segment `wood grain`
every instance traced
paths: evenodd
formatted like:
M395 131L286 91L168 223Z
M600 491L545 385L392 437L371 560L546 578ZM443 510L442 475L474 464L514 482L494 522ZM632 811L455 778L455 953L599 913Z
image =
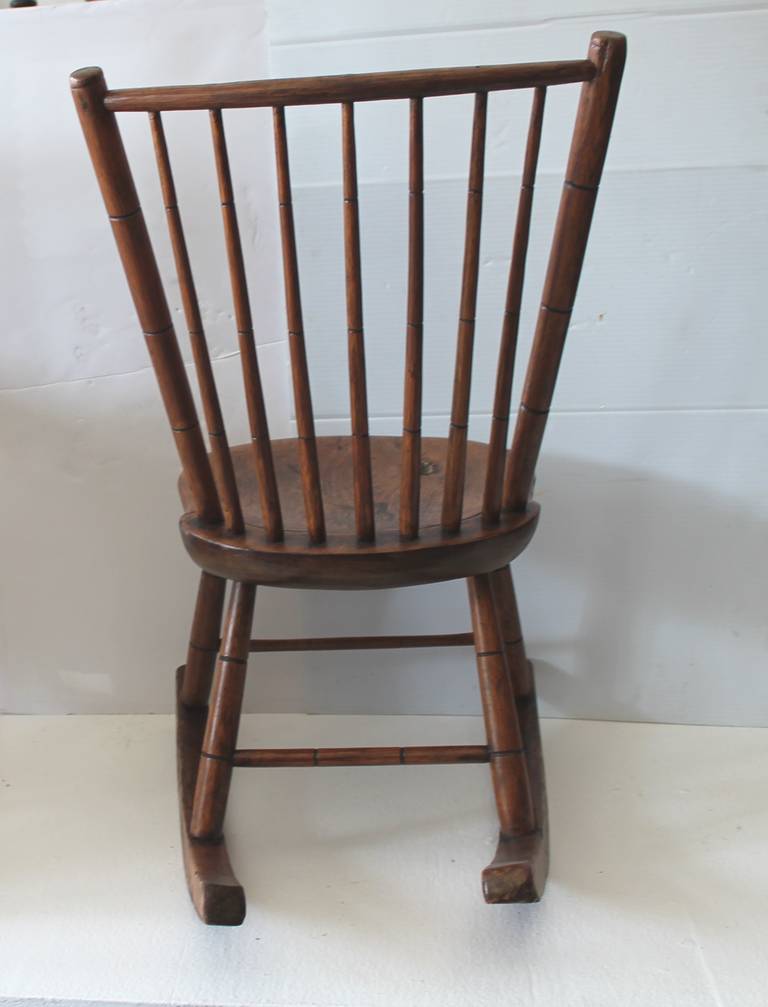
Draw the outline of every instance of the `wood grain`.
M515 698L506 663L503 640L498 624L489 575L471 577L467 580L470 601L481 696L491 759L491 770L501 830L503 836L517 836L529 834L535 829L535 815L523 741Z
M532 489L536 466L575 298L599 183L613 121L626 55L625 36L610 32L597 32L590 41L589 57L595 66L596 74L582 89L563 190L545 279L537 325L505 476L504 509L523 511L527 505Z
M421 428L423 368L424 236L423 99L415 98L410 100L409 154L409 206L407 313L403 419L403 455L401 469L400 508L400 533L406 540L418 537L420 518Z
M326 537L319 466L315 436L315 428L305 342L290 176L289 158L284 108L278 107L273 110L279 209L283 256L283 264L288 334L297 428L299 437L300 470L309 540L314 544L322 543Z
M450 68L253 81L222 84L123 89L109 91L105 99L105 107L112 112L212 109L320 104L437 96L565 84L591 80L597 72L592 60L574 60L491 66Z
M323 476L327 537L347 536L353 542L356 535L356 513L351 491L354 474L354 446L348 436L324 436L316 438L318 457ZM373 475L372 493L378 531L389 542L399 530L400 478L405 443L401 437L371 436L369 442ZM297 437L272 441L275 477L281 501L285 531L301 533L307 538L301 469L301 446ZM420 526L423 531L440 525L448 443L442 438L424 438L422 449L423 470L420 474L420 492L422 499ZM250 444L232 446L232 459L246 526L264 528L257 472L253 465ZM462 513L464 520L479 514L482 509L483 478L488 458L488 445L472 441L467 444L466 467L468 478ZM191 503L185 480L182 476L179 486L185 509Z
M306 533L287 532L282 543L272 543L266 540L262 530L247 528L239 539L225 539L190 515L183 516L180 523L182 539L189 554L197 565L216 576L234 580L250 580L266 586L354 591L424 585L491 572L520 555L529 543L536 529L539 513L538 504L532 503L524 514L503 514L499 523L491 528L484 526L480 517L466 520L459 535L447 537L439 527L424 530L418 540L402 542L398 534L379 533L376 542L366 546L343 537L331 539L320 549L307 549Z
M221 112L215 109L210 116L213 142L235 317L255 466L259 476L260 500L264 526L271 540L280 541L283 531L279 497L275 480L268 421L257 355L243 253L238 224L228 153Z
M167 144L160 113L150 113L150 122L164 205L182 301L211 447L210 460L224 516L225 527L232 535L243 531L243 517L237 490L223 417L206 338L179 208Z
M226 589L226 581L202 571L200 579L180 696L181 702L190 707L207 707L208 700L219 644L219 636Z
M274 638L251 639L249 648L250 652L310 652L339 650L344 651L380 649L435 648L462 646L473 646L473 633L455 633L451 634L434 634L334 637L280 639Z
M546 784L535 689L529 697L518 701L517 709L523 742L536 826L530 833L518 836L500 834L494 858L482 873L482 887L486 902L493 904L524 903L538 902L543 896L549 867L549 829Z
M204 445L193 400L153 251L114 114L105 108L106 83L100 68L89 68L74 72L70 81L76 109L112 228L140 325L143 331L179 456L194 502L194 508L201 521L214 524L224 520L210 464Z
M489 459L486 474L483 507L483 519L490 524L498 521L501 509L512 387L527 254L529 239L534 189L542 129L546 90L540 87L535 89L531 112L512 251L496 377L496 383L490 431Z
M195 840L190 833L190 822L201 747L206 723L206 708L193 708L181 702L181 689L186 670L182 667L177 672L176 736L178 790L183 861L188 888L192 902L201 920L208 925L238 926L244 921L246 907L244 891L235 877L223 837L208 841Z
M233 585L214 677L210 707L201 751L190 823L190 835L196 839L217 839L221 835L231 779L232 759L235 749L241 712L248 658L248 649L253 618L256 588L253 584L234 583Z
M235 751L233 763L237 767L265 768L270 767L302 767L424 765L438 765L488 762L490 757L487 746L483 745L464 746L428 746L333 748L243 749Z
M505 649L507 665L516 697L523 698L530 696L534 689L530 663L527 659L517 603L511 572L508 565L492 573L491 582L494 604Z
M466 448L467 444L478 281L487 111L487 94L481 92L475 96L467 202L465 241L453 392L442 514L442 527L449 532L458 532L462 518L462 504L465 486Z
M370 446L369 439L367 389L364 340L360 243L354 109L350 102L342 105L342 149L344 216L344 235L350 405L353 468L352 477L357 537L362 543L375 539L375 526Z

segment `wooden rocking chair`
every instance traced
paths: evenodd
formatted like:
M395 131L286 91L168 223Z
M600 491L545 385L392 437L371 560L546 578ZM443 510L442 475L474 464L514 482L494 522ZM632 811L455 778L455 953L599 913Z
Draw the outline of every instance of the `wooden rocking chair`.
M186 665L177 672L179 782L184 858L190 893L199 915L207 923L237 925L245 918L245 896L231 869L222 829L233 767L328 766L490 762L501 834L495 858L482 874L485 897L490 903L538 901L548 869L547 809L533 674L525 653L509 565L532 539L540 509L530 498L535 468L573 305L623 70L626 39L617 33L597 32L583 60L193 86L108 90L100 68L79 69L70 77L73 96L181 459L182 537L189 554L202 570ZM357 749L237 749L236 744L249 652L466 645L475 647L488 745ZM316 438L303 329L284 107L339 102L342 116L344 224L351 436ZM410 105L409 223L405 382L402 437L369 436L363 326L354 116L354 102L408 98ZM465 246L451 418L447 438L421 438L423 291L423 99L474 92ZM256 106L273 108L289 344L298 437L272 441L262 390L221 110ZM228 447L174 186L160 113L205 108L210 115L251 439L242 446ZM488 91L532 88L533 100L501 336L489 444L468 441ZM473 632L435 636L330 638L262 641L250 640L256 585L325 589L393 588L460 578L467 580ZM507 450L514 357L546 88L582 81L581 95L533 346L511 445ZM115 118L121 112L148 112L183 304L210 442L207 453L165 295ZM221 627L226 584L232 582L229 604Z

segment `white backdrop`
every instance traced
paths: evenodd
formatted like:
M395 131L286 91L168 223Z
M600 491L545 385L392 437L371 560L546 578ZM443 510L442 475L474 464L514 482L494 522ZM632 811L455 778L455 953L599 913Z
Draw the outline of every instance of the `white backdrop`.
M612 16L588 0L537 4L535 21L502 0L401 2L272 0L267 21L255 2L104 0L99 3L0 13L5 92L2 209L6 238L0 261L8 316L0 347L1 536L0 701L7 711L157 711L170 709L172 669L182 658L196 579L177 537L173 452L68 94L67 71L100 62L113 86L255 77L276 76L582 56L594 28L624 30L630 42L624 87L538 480L543 515L539 533L516 570L528 649L536 660L545 714L565 716L735 724L768 724L765 611L768 365L762 305L766 271L766 132L763 117L768 12L684 1L671 15L614 2ZM251 709L358 712L475 712L479 706L469 652L282 656L254 659L247 703ZM288 118L313 389L322 432L344 428L346 404L337 109L290 110ZM397 431L402 379L406 147L403 107L361 106L358 127L370 395L375 430ZM427 432L444 434L454 345L470 115L467 98L427 103L427 173ZM259 112L227 116L260 348L276 434L291 432L268 119ZM257 601L257 633L296 635L460 629L469 626L463 587L456 584L398 592L317 595L264 590ZM528 108L525 94L491 97L475 402L487 409ZM205 116L185 112L170 134L187 221L219 378L234 402L239 377ZM548 97L523 329L528 348L578 88L561 88ZM149 222L163 225L143 116L125 125ZM243 416L231 413L233 431L244 434ZM472 420L476 436L486 429L482 412Z

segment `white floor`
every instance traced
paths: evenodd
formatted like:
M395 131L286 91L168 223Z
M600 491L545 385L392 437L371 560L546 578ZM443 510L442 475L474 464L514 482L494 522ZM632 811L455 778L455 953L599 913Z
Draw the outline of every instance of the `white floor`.
M75 717L4 717L0 723L0 1002L175 1004L366 1007L483 1007L487 1005L766 1007L768 991L768 730L677 727L549 720L544 725L553 843L552 870L544 902L532 907L487 907L481 899L479 873L494 851L495 825L486 766L237 770L228 824L233 861L248 894L248 917L242 929L206 929L193 914L182 879L176 818L172 721L164 716ZM399 744L482 740L481 724L475 718L274 716L246 718L240 744Z

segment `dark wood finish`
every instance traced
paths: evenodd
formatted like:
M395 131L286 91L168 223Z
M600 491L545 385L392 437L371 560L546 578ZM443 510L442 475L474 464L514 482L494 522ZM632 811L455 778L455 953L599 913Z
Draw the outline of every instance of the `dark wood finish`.
M399 548L379 534L376 544L355 548L347 543L330 540L324 550L315 552L301 547L306 541L305 534L287 533L283 543L267 543L260 532L247 528L244 536L222 547L221 537L187 514L181 521L182 538L189 554L200 567L221 578L252 580L266 586L344 590L383 589L427 584L490 572L501 562L510 562L523 551L533 536L538 520L539 506L533 503L524 514L504 514L497 527L485 528L480 517L467 520L462 534L451 541L438 529L425 531L418 540L405 543L406 548Z
M497 526L485 527L480 514L487 446L469 441L466 466L468 475L461 534L447 537L439 525L447 441L437 438L424 438L422 455L431 472L422 479L421 532L418 539L403 541L398 532L398 497L401 438L370 437L378 518L377 541L367 544L357 542L354 511L349 502L353 460L350 438L340 437L317 438L324 488L327 540L323 548L308 547L298 469L298 449L295 440L273 441L275 468L285 519L284 541L272 544L262 528L257 479L247 444L233 449L233 460L245 517L245 533L236 539L204 526L191 513L182 518L181 529L186 547L199 566L216 576L274 586L317 587L352 590L422 584L493 571L519 554L531 538L538 518L538 507L533 503L524 514L504 514ZM182 500L190 503L182 478Z
M456 633L450 634L382 636L334 637L281 639L268 638L251 640L249 648L250 652L302 652L393 649L454 647L473 646L474 637L472 633Z
M418 538L420 516L422 382L423 378L423 302L424 242L423 99L415 98L410 101L409 224L408 275L406 341L406 360L404 386L403 429L403 455L401 467L400 504L400 533L404 539Z
M501 828L494 860L482 871L484 898L490 903L533 902L541 899L549 867L549 843L546 787L533 672L529 662L523 674L506 660L511 648L503 643L506 633L512 631L517 612L510 570L506 566L488 577L469 582L475 624L484 634L476 638L484 711L491 724L488 729L490 748L492 736L498 736L497 744L519 744L520 749L498 764L491 763ZM511 653L517 662L525 651L520 635L520 649L513 647ZM517 684L524 679L528 692L518 691ZM510 597L515 611L504 608ZM497 650L494 654L480 649L490 646Z
M177 766L182 852L187 884L193 904L202 921L211 925L240 926L245 916L245 895L234 874L223 838L207 841L196 840L191 836L190 825L193 799L203 737L206 723L207 709L189 707L181 701L181 691L186 669L182 667L177 670L177 697L176 714L177 736Z
M527 660L509 563L528 546L540 513L529 494L576 291L626 55L624 37L604 31L593 35L587 60L107 92L100 70L80 70L72 76L73 95L182 462L182 539L202 573L187 662L178 680L179 783L185 865L192 899L205 922L239 923L244 913L244 896L232 873L221 832L233 766L393 765L489 761L500 825L497 854L482 876L488 902L524 902L540 898L549 866L546 792L532 668ZM249 652L313 651L474 645L488 745L331 749L240 749L236 743ZM286 105L341 103L343 204L351 437L316 437L306 348L286 128ZM366 378L354 102L397 98L410 99L406 332L402 437L370 437ZM421 438L424 374L424 97L460 93L475 94L458 332L449 437ZM298 437L272 441L268 426L222 114L223 108L272 107L290 355ZM246 445L229 447L205 336L160 111L197 108L209 110L251 439ZM489 446L467 440L478 280L488 92L522 87L534 89L499 350ZM467 578L473 631L461 633L251 640L255 585L356 590L406 586ZM510 450L507 443L516 348L546 88L576 81L583 85L537 326ZM171 318L115 119L115 111L149 111L170 237L211 446L206 452ZM233 587L223 631L220 626L226 581Z
M626 43L624 36L609 31L592 35L589 57L596 67L596 77L583 85L544 287L537 325L505 478L504 505L506 509L525 510L532 488L534 475L577 288L603 165L607 149L625 61Z
M219 635L227 581L202 571L200 580L181 691L181 702L188 706L207 707L214 668L220 644Z
M316 444L323 481L327 546L341 538L356 547L356 516L351 491L354 475L354 446L348 436L317 437ZM401 437L374 436L369 438L373 475L373 493L376 503L378 536L382 543L401 545L399 531L400 477L404 446ZM297 437L272 441L274 470L281 503L285 532L301 534L304 549L307 540L303 488L300 476L301 446ZM447 454L447 444L445 438L424 438L422 446L423 472L421 476L420 534L440 527ZM252 463L250 445L233 446L232 457L236 480L242 503L246 528L264 528L258 484L258 473ZM479 442L468 442L466 454L467 489L464 495L462 518L464 522L481 514L483 480L488 458L488 446ZM182 477L179 488L184 506L194 512L194 502L187 491L186 480Z
M163 111L304 105L442 96L486 91L506 90L582 82L592 80L598 71L590 59L492 66L403 71L253 81L221 84L123 89L108 91L104 106L112 112Z
M283 533L280 505L275 479L268 423L256 349L246 275L222 116L220 110L213 110L210 117L213 141L234 308L255 466L258 473L262 515L267 536L272 541L280 541Z
M530 662L527 658L510 568L506 566L492 574L491 581L494 600L505 650L507 663L515 694L517 698L529 697L534 691Z
M469 410L478 280L487 108L487 94L479 93L475 97L468 190L464 256L453 393L442 516L443 528L449 532L458 532L461 524L465 479L466 449L468 434Z
M490 435L489 454L483 504L483 519L491 524L498 522L500 514L509 422L510 407L515 358L533 201L533 197L542 129L546 89L539 86L534 92L513 244L501 337Z
M278 194L282 242L286 306L296 420L299 437L300 470L309 539L314 545L325 541L325 526L319 468L315 438L315 429L305 344L291 188L288 150L284 109L279 107L273 110L277 169Z
M533 804L515 698L507 666L503 641L498 623L489 575L468 578L469 594L481 695L490 751L492 776L502 834L506 836L518 836L530 833L535 827Z
M232 760L236 743L244 690L256 588L253 584L235 583L233 586L213 683L210 708L201 754L190 824L192 837L199 839L215 839L221 834L231 778Z
M359 220L354 111L352 103L344 103L342 107L342 146L344 214L344 234L351 425L353 489L357 537L362 542L372 541L375 537L373 493L368 421L367 391L364 342Z
M488 747L484 745L464 745L460 746L428 746L341 748L243 749L235 751L233 762L236 767L305 767L413 765L438 765L488 762L490 758Z
M225 529L233 535L243 532L243 520L221 408L206 339L180 213L167 145L160 113L150 113L151 129L169 232L186 321L209 435L211 464L224 516Z
M500 834L494 858L481 874L485 900L492 904L536 902L542 897L549 868L549 834L546 785L536 695L534 690L530 696L517 701L517 709L526 761L536 827L530 833L518 836Z

